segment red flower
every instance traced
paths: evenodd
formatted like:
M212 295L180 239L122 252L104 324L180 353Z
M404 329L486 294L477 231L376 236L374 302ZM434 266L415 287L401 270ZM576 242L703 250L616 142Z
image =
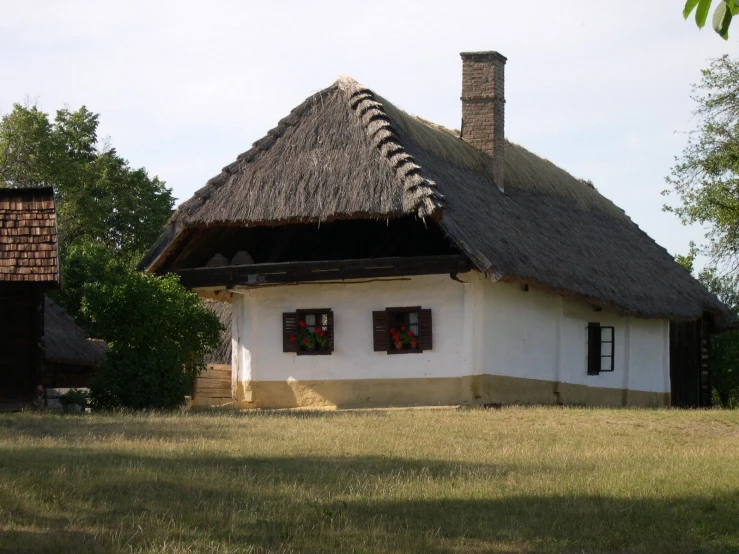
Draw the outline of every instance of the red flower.
M291 342L295 342L296 340L296 336L294 335L290 335L289 340Z
M322 330L318 329L314 333L320 337L323 337L325 334Z
M401 331L405 331L405 326L402 326L400 327Z
M395 335L396 334L396 330L395 328L391 328L390 331L391 335Z
M412 330L409 330L408 333L409 336L412 337L414 336L414 334Z
M305 339L304 337L302 341L303 343L303 344L307 345L309 344L309 340L306 336Z
M306 327L306 325L305 321L300 321L299 324L300 327L302 328Z

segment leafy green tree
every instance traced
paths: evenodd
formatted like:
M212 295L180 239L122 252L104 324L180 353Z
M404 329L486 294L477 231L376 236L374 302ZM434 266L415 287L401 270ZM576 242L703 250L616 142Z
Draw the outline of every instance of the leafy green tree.
M114 279L116 283L119 276L108 269L112 263L117 271L122 274L132 271L138 258L133 255L126 255L122 254L112 255L104 244L90 240L78 240L65 249L62 261L63 283L61 290L54 291L53 296L77 322L87 331L90 336L101 338L89 317L90 311L82 312L82 302L90 287L109 282Z
M728 41L728 31L733 17L739 13L739 5L737 5L737 0L719 0L718 4L714 12L712 20L712 25L715 31L724 39ZM712 0L687 0L683 11L683 15L686 20L695 9L695 20L698 27L703 28L706 22L712 2Z
M16 103L12 111L0 119L0 187L25 187L54 186L57 199L60 246L63 257L67 248L80 241L90 240L105 245L110 253L140 254L157 239L171 213L174 202L171 190L158 178L149 176L145 169L133 169L111 146L100 142L98 136L99 116L83 106L78 111L58 110L53 122L35 106L28 107Z
M730 272L737 272L739 264L739 61L724 56L712 61L707 69L703 70L701 84L694 86L693 98L698 105L694 112L698 122L698 128L691 133L688 144L666 180L672 188L664 191L664 195L675 194L679 200L678 206L665 206L665 210L674 212L684 224L699 223L708 227L707 237L710 241L704 253L711 256L714 264L728 266Z
M204 355L218 344L222 327L217 317L204 307L198 296L181 286L175 275L160 277L136 272L132 264L113 259L105 265L105 278L98 282L86 285L81 310L96 335L106 340L112 348L91 384L91 404L97 408L171 409L182 405L185 396L191 393L195 376L205 367Z
M29 187L54 186L57 206L59 243L63 289L54 294L55 298L74 318L79 318L84 285L103 278L102 270L108 260L114 258L126 261L140 257L158 237L171 213L174 202L171 189L156 177L150 177L144 168L134 169L111 147L98 139L99 116L83 106L74 112L68 109L58 110L53 121L35 106L15 104L12 111L0 119L0 187Z
M47 115L34 106L29 108L16 104L12 113L4 116L0 121L0 186L11 187L38 187L48 185L49 176L56 171L64 172L66 160L55 136Z

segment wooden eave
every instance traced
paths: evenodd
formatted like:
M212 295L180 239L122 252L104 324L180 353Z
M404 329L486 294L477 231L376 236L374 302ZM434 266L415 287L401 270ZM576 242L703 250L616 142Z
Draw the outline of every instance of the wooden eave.
M466 255L449 255L338 260L268 263L244 265L185 269L176 272L180 277L182 284L189 288L221 288L230 289L238 285L255 286L272 283L277 284L371 278L412 276L434 274L454 274L469 271L473 267Z
M176 226L172 225L167 227L163 233L151 248L144 256L137 266L137 270L152 272L159 268L167 257L171 248L177 243L182 242L183 236L185 229L181 226Z

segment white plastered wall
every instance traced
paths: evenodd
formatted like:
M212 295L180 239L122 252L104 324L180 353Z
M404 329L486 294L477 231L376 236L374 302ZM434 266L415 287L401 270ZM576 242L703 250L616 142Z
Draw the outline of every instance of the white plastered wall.
M235 292L233 299L233 359L234 381L328 380L456 377L486 374L636 391L669 392L669 325L667 320L647 320L622 316L605 310L597 312L588 304L533 289L524 292L518 284L493 283L476 271L458 276L466 283L455 282L447 275L421 276L400 280L282 286ZM433 318L433 350L419 354L394 356L372 350L372 311L396 306L419 306L432 309ZM335 319L335 350L331 356L299 356L282 352L282 313L307 308L331 308ZM590 320L615 327L615 372L587 376L587 324Z
M464 297L467 286L453 280L447 275L429 275L400 280L283 286L234 293L233 356L236 379L240 381L257 381L419 378L453 377L471 374L471 337L465 334ZM419 306L433 310L433 350L417 354L391 355L373 350L372 311L401 306ZM311 308L331 308L334 313L334 351L331 356L300 356L282 351L282 313Z
M518 284L484 282L482 287L486 338L482 342L483 373L597 387L656 392L669 392L669 321L657 319L642 319L620 315L606 310L596 311L589 304L534 289L525 292ZM591 375L587 375L587 322L599 322L602 326L614 326L614 371Z

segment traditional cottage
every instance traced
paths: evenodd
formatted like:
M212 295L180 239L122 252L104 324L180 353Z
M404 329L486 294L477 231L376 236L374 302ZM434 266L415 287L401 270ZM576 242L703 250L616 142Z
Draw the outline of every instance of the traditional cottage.
M57 249L56 216L53 190L49 188L35 189L0 189L0 409L15 409L33 404L43 405L43 391L42 387L44 358L43 344L44 328L44 292L59 286L59 269Z
M460 134L411 116L348 77L313 95L180 207L140 266L150 272L178 272L184 284L210 298L233 298L232 393L236 407L261 407L532 403L607 405L669 405L672 397L691 398L681 404L706 404L711 384L702 353L707 332L732 324L729 312L619 209L592 186L504 138L504 57L496 52L463 53L462 124Z

